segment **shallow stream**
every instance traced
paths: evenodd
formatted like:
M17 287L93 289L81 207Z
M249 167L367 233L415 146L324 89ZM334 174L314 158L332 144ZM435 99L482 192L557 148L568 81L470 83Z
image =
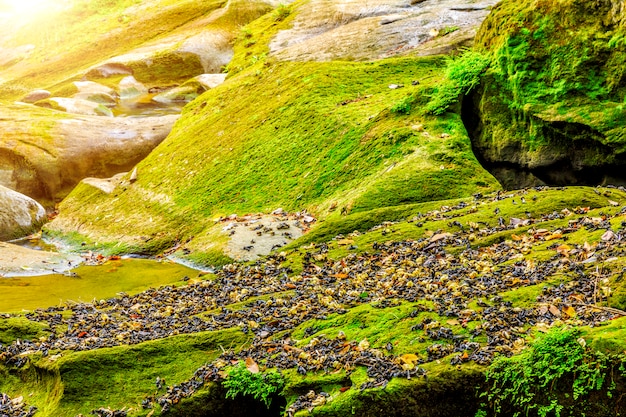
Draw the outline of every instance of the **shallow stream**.
M177 263L167 260L141 259L127 258L129 259L110 260L101 265L93 266L83 265L74 269L68 274L56 274L33 276L5 277L0 279L0 312L20 312L24 310L33 310L37 308L45 308L70 302L89 302L97 300L110 298L121 292L134 294L147 289L181 282L198 275L198 271Z

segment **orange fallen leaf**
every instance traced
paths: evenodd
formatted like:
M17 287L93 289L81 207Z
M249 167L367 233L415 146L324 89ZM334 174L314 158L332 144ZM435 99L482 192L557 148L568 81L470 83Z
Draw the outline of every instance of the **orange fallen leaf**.
M572 317L576 316L577 313L576 312L575 308L572 306L568 306L568 307L564 309L564 312L567 316Z
M246 367L250 373L256 374L260 372L258 364L250 357L247 357L245 361Z

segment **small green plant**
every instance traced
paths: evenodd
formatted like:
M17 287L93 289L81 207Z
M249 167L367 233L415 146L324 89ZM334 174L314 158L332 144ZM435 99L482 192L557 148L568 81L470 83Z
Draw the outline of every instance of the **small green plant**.
M272 395L281 391L284 386L284 377L278 372L274 371L254 373L249 371L243 361L238 364L229 371L227 378L222 383L225 388L227 388L226 398L235 398L241 395L251 395L257 400L263 402L269 409L272 399Z
M274 14L274 20L278 22L284 20L291 14L291 10L288 6L284 4L281 4L275 9Z
M403 114L405 115L410 113L413 101L413 97L409 96L407 96L392 106L390 110L393 113L399 114Z
M452 58L448 62L444 81L436 90L426 107L426 112L436 115L440 115L449 109L449 107L457 101L460 95L466 94L479 84L482 75L490 65L490 57L476 51L468 50L456 58Z
M487 372L488 391L480 395L487 400L488 406L495 415L509 414L515 416L534 414L541 416L573 415L585 401L581 399L594 391L607 389L607 395L611 397L615 384L604 384L616 359L597 351L586 349L584 340L579 338L579 330L563 328L555 328L536 341L531 348L519 355L509 358L501 357L494 361ZM484 406L475 417L485 417L487 413ZM570 396L571 400L562 401Z

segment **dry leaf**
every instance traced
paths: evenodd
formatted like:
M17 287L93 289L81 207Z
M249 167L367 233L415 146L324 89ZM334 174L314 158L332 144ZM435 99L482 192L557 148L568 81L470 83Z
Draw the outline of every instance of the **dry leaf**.
M559 309L555 306L554 305L550 305L549 308L550 313L554 316L557 317L561 317L561 313Z
M559 239L563 237L562 233L559 231L555 231L555 232L545 238L545 240L550 241L550 240Z
M568 307L564 309L564 312L567 316L572 317L576 316L577 313L576 312L575 308L572 306L568 306Z
M256 374L260 372L258 364L250 357L247 357L245 361L246 367L248 371L254 374Z
M614 240L616 236L614 232L613 231L609 229L601 236L601 240L604 241L609 241Z
M418 359L417 355L408 353L400 356L399 359L405 364L413 364L418 361Z
M430 243L433 243L446 238L454 236L450 233L446 232L443 233L439 233L434 235L430 238Z
M337 243L339 245L350 245L354 243L354 240L350 239L340 239L342 240L338 240Z

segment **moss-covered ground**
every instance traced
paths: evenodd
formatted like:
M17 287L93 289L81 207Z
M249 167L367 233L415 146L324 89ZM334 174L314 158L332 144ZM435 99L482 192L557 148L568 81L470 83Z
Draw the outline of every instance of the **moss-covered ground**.
M622 331L624 249L619 242L624 231L626 193L616 188L571 187L534 189L478 195L469 198L404 206L396 212L397 218L354 232L338 233L347 227L337 220L334 238L327 238L329 231L286 248L283 255L253 264L228 266L215 277L198 277L179 287L90 305L72 306L26 316L16 315L0 320L2 343L15 343L15 339L45 340L51 331L69 346L50 338L48 357L37 352L24 367L4 366L5 384L0 388L13 396L31 394L29 401L40 408L41 415L74 415L102 407L125 408L129 415L161 415L164 402L170 401L173 415L241 415L252 407L264 407L250 399L237 403L223 401L225 391L211 380L223 378L235 361L251 357L262 369L277 367L285 378L285 388L274 400L292 412L310 407L314 415L404 415L416 415L473 415L479 408L485 370L493 358L522 352L536 337L552 327L565 325L581 329L587 348L614 355L623 352ZM146 341L126 343L169 316L172 320L168 333L188 333L166 338L148 336ZM205 382L189 396L181 395L197 367ZM155 384L156 376L167 381L159 391ZM51 321L56 311L64 318L58 325ZM193 331L183 326L187 319L196 323ZM349 226L350 218L361 213L343 216ZM82 328L86 336L74 339ZM94 330L103 325L109 333ZM154 408L142 409L141 402Z

